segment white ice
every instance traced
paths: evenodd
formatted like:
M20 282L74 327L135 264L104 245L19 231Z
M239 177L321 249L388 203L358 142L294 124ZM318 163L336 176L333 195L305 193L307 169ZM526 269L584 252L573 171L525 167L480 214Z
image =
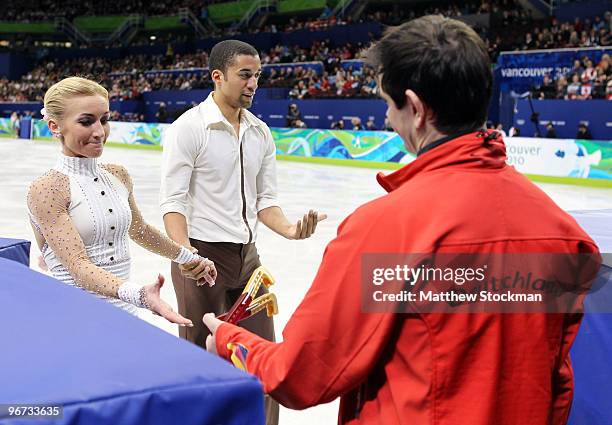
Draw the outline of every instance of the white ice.
M328 214L329 218L318 226L315 236L303 241L288 241L261 226L257 244L262 262L278 281L272 288L278 299L280 312L275 319L277 341L282 339L282 329L306 292L316 272L326 245L334 237L339 223L358 206L385 193L374 180L378 170L278 161L278 184L280 203L286 215L295 221L311 208ZM37 142L24 140L0 139L0 236L33 240L32 231L28 223L25 199L29 183L54 165L59 154L58 142ZM161 153L157 151L146 151L107 147L101 162L122 164L126 167L134 180L136 198L144 217L150 223L163 230L162 218L159 213L158 199ZM612 189L553 184L537 184L565 210L579 210L612 208ZM132 280L141 284L152 283L159 271L168 278L161 295L176 308L176 301L170 278L169 262L132 243ZM336 424L338 401L331 403L300 411L281 408L280 425ZM141 318L176 336L176 328L144 311ZM38 270L38 250L34 243L32 248L31 266Z

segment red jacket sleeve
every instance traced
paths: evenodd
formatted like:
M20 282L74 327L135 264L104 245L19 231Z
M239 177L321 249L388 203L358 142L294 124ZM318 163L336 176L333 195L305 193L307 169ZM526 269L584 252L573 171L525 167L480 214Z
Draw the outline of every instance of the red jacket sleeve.
M395 318L393 314L367 314L362 312L361 299L361 255L365 252L373 252L382 246L384 235L375 235L367 229L377 220L372 217L368 220L357 220L349 218L340 226L338 236L327 247L317 274L311 287L283 331L283 343L272 343L236 326L224 324L218 328L216 335L217 351L224 357L229 359L232 353L227 348L228 343L239 343L247 350L241 350L246 359L246 369L262 381L265 392L287 407L299 409L331 401L361 383L365 378L386 344Z
M573 371L570 356L570 350L576 338L583 317L582 308L586 294L577 298L577 312L566 314L564 318L564 330L559 352L559 357L553 377L552 397L553 397L552 419L551 425L565 425L568 420L573 399L574 389ZM586 275L582 278L589 283L589 288L597 272L601 266L601 257L597 246L593 242L587 244L579 243L575 250L584 254L590 253L589 259L592 267L585 268Z
M580 312L573 314L568 314L566 318L566 330L563 337L560 356L561 356L557 369L555 372L553 383L553 416L551 424L556 425L563 425L567 423L572 403L574 390L573 373L569 352L571 346L577 334L583 316Z

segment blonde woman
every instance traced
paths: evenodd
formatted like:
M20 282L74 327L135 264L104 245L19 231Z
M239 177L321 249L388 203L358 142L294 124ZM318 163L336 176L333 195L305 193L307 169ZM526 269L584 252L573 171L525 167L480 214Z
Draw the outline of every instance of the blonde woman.
M45 95L43 115L52 133L61 143L61 154L55 167L32 183L28 193L27 201L34 233L45 262L53 276L63 282L83 288L134 314L137 307L146 308L181 326L193 326L192 322L172 310L170 306L160 298L160 289L164 282L163 276L159 275L155 283L142 286L129 280L130 266L129 237L148 250L182 264L187 276L201 283L206 282L212 287L217 272L212 262L177 244L145 222L135 202L132 180L123 166L98 163L110 131L108 91L94 81L78 77L69 77L51 86Z

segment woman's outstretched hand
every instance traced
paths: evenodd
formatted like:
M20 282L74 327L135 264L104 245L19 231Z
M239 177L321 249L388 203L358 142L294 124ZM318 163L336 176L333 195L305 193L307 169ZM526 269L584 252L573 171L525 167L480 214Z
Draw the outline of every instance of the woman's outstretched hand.
M147 285L144 286L145 300L152 312L163 317L170 322L177 324L180 326L185 326L192 327L193 325L192 321L182 316L173 310L170 305L163 300L160 295L160 290L164 283L165 279L160 273L156 279L158 280L153 284Z

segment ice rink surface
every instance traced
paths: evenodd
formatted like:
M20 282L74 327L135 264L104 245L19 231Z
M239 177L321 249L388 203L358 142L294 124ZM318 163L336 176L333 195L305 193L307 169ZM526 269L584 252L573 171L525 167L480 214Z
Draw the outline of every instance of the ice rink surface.
M282 340L282 330L309 287L315 275L325 247L335 235L337 227L356 207L385 193L374 178L378 170L278 161L278 187L280 204L289 219L295 221L311 208L328 214L329 218L318 226L315 236L303 241L288 241L260 225L257 246L262 261L278 282L271 288L278 298L279 312L275 319L277 340ZM27 216L26 195L29 183L52 167L60 154L58 142L0 139L0 236L34 240ZM161 152L107 147L101 159L102 163L116 163L125 166L132 176L137 203L147 221L163 230L163 225L158 206L158 196L160 177ZM612 189L591 188L578 185L537 184L565 210L582 210L612 208ZM163 298L176 308L176 301L170 278L170 263L132 243L132 281L144 284L152 283L159 272L166 276L167 282L162 291ZM280 425L336 424L338 401L301 411L294 411L281 407ZM141 318L175 335L177 331L173 326L147 312L142 312ZM31 258L31 267L38 270L39 250L33 242Z

